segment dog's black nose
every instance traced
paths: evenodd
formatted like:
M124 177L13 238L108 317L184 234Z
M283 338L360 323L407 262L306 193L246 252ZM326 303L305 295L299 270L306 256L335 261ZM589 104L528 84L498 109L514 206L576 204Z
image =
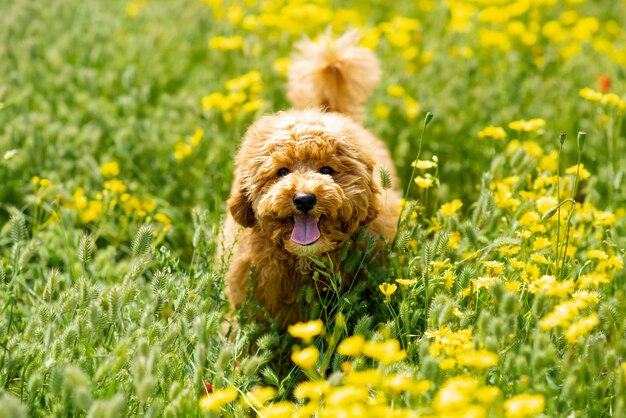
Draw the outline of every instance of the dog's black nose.
M305 213L311 210L315 206L316 202L316 197L314 194L297 192L293 199L294 204L298 210Z

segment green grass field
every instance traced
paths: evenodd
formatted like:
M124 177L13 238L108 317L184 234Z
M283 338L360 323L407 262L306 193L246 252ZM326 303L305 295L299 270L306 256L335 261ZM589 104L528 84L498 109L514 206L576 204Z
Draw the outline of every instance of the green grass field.
M279 0L222 2L211 0L149 1L0 0L0 417L41 416L424 416L435 417L626 416L626 276L623 267L626 238L626 127L626 1L587 2L580 0L361 2ZM293 45L306 34L313 38L330 26L337 35L354 26L363 30L362 44L380 56L384 78L368 103L366 125L389 145L407 197L407 208L384 268L375 263L380 256L362 233L342 251L345 271L363 270L369 279L343 294L333 289L340 270L323 257L313 261L327 286L302 288L298 297L310 306L310 321L285 333L274 325L237 317L240 327L231 327L223 291L225 267L215 261L238 142L249 125L259 115L287 108L285 75Z

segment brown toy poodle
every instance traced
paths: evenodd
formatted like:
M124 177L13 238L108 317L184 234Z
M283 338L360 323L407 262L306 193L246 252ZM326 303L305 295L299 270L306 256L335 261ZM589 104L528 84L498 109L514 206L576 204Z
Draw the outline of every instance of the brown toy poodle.
M288 74L288 96L295 109L261 117L246 132L237 155L233 186L227 205L229 213L224 228L226 254L222 254L229 262L226 293L233 308L244 302L249 284L254 281L253 301L265 307L278 323L284 327L303 318L303 305L296 303L296 293L300 285L312 279L313 271L308 258L326 253L336 261L338 249L363 226L367 224L370 232L391 241L395 234L402 196L396 191L396 173L389 153L384 143L363 127L360 122L364 112L361 106L381 78L378 58L369 50L358 46L358 33L350 32L335 40L327 33L317 42L306 40L299 43ZM393 187L382 196L379 181L379 167L385 167L391 174Z

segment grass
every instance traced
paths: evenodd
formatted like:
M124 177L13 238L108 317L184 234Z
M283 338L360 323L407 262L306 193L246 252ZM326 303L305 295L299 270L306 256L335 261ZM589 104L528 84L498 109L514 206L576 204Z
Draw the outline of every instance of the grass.
M261 4L190 1L21 1L3 2L0 30L0 400L0 416L235 415L358 414L447 416L451 411L476 416L623 416L626 398L624 269L626 187L623 181L626 24L624 2L520 2L485 5L475 2L361 3L270 1ZM323 257L316 259L316 284L300 290L301 302L309 304L312 334L303 339L239 316L240 328L230 327L223 292L224 267L214 261L232 173L232 158L245 128L259 115L288 107L284 91L286 59L303 32L313 37L330 24L338 34L350 26L363 27L365 43L383 60L384 80L368 103L367 126L390 146L407 198L396 242L389 248L385 267L364 232L342 249L343 272L364 271L370 279L341 294L334 286L340 270Z

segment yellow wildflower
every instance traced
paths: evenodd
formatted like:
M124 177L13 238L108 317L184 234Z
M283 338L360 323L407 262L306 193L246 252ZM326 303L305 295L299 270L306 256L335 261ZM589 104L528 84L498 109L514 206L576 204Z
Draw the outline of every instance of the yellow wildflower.
M379 385L382 379L382 374L380 370L376 369L367 369L369 370L357 371L350 371L344 378L344 383L351 385L359 386L359 385L375 387Z
M411 286L417 283L417 279L396 279L396 282L403 286L407 286L405 287Z
M398 85L394 84L388 86L386 90L388 95L396 97L401 97L405 95L405 91L404 88Z
M291 358L294 364L295 364L304 370L309 370L313 368L319 357L319 350L314 346L309 346L309 347L296 351L291 354Z
M483 265L487 270L488 273L494 275L500 274L504 269L504 265L500 262L496 261L483 261Z
M369 341L364 344L363 349L363 354L368 357L372 358L379 361L385 365L400 361L405 359L407 354L405 350L401 350L400 347L399 341L394 339L390 339L382 342Z
M447 380L439 390L436 395L433 404L434 408L438 411L445 411L449 412L461 410L471 404L472 398L473 395L479 386L478 382L475 378L468 376L459 376Z
M433 161L429 160L416 160L411 163L411 166L421 170L424 170L432 168L437 166L437 163Z
M268 401L276 395L276 389L272 387L255 387L244 396L250 404L256 408L260 408Z
M601 250L588 250L586 254L587 254L588 259L605 260L609 258L608 254L605 252Z
M323 326L322 320L318 319L303 323L299 322L288 327L288 331L290 335L296 338L302 339L307 343L314 337L318 335L322 332Z
M330 388L330 383L325 380L320 381L307 381L299 383L294 392L294 396L298 399L318 399L322 397Z
M209 110L219 108L225 99L225 95L219 92L215 92L203 97L201 103L203 110Z
M433 184L434 180L432 177L426 177L417 176L414 180L414 181L417 185L419 188L426 189L430 188Z
M339 344L337 348L337 352L342 355L355 357L360 355L364 344L365 344L365 339L361 334L356 334L345 339Z
M226 37L222 36L218 36L212 38L209 42L209 48L215 50L229 51L231 50L240 49L243 45L243 38L239 36Z
M380 291L385 295L387 299L397 290L397 285L388 283L387 282L380 285L379 286Z
M482 288L489 289L490 287L496 279L495 277L483 276L471 280L472 285L475 291L477 292Z
M528 120L517 120L512 122L508 125L510 129L517 131L531 132L536 131L541 128L545 126L546 124L545 120L541 118L535 118Z
M481 369L486 368L492 367L498 364L499 358L497 354L487 350L477 350L461 353L458 357L458 363L463 366Z
M566 174L575 175L576 175L577 171L578 171L578 177L580 181L583 181L588 179L591 175L589 171L585 169L584 164L580 162L580 168L578 169L576 165L567 168L565 171Z
M109 190L114 193L123 193L127 191L127 187L124 183L124 182L118 179L113 179L104 182L103 185L105 189Z
M102 164L101 163L100 169L102 174L105 178L109 178L118 176L120 172L119 164L115 161L110 161Z
M215 390L212 394L204 395L199 401L199 405L202 410L209 411L218 411L225 405L235 400L238 396L237 390L233 387L227 387L229 388Z
M266 418L291 418L293 415L296 409L295 405L291 402L287 401L282 401L268 405L259 411L259 416Z
M503 128L498 126L486 126L483 130L479 131L477 135L479 139L491 138L497 140L501 140L505 139L507 135Z
M204 130L201 128L197 128L194 132L191 138L191 145L192 147L196 147L201 141L204 134Z
M408 375L400 373L390 375L383 377L382 385L387 388L396 393L407 392L414 394L419 394L425 392L432 386L432 382L428 380L417 380L411 379Z
M418 102L414 99L412 97L406 96L405 96L403 100L404 101L407 117L410 119L415 119L418 115L420 110L420 106Z
M331 389L326 397L326 404L335 406L350 403L362 403L366 402L369 396L368 388L361 386L341 386L336 388L331 388Z
M188 144L184 142L180 141L176 143L175 148L174 157L178 160L182 160L184 159L191 154L192 151L192 147Z
M390 111L388 107L383 104L377 104L374 109L374 113L378 119L387 119L389 116Z
M565 335L570 344L576 344L578 337L584 337L594 328L599 324L599 317L595 312L590 315L581 319L574 323L566 330Z
M520 418L534 416L543 413L545 406L545 397L541 394L531 395L533 394L522 394L513 397L505 401L504 404L505 416L508 418Z
M452 201L441 205L439 212L444 216L448 217L456 215L458 211L463 205L462 201L460 199L456 199Z
M580 90L579 91L579 95L583 98L590 101L601 101L603 97L603 94L594 90L590 88L584 88Z

